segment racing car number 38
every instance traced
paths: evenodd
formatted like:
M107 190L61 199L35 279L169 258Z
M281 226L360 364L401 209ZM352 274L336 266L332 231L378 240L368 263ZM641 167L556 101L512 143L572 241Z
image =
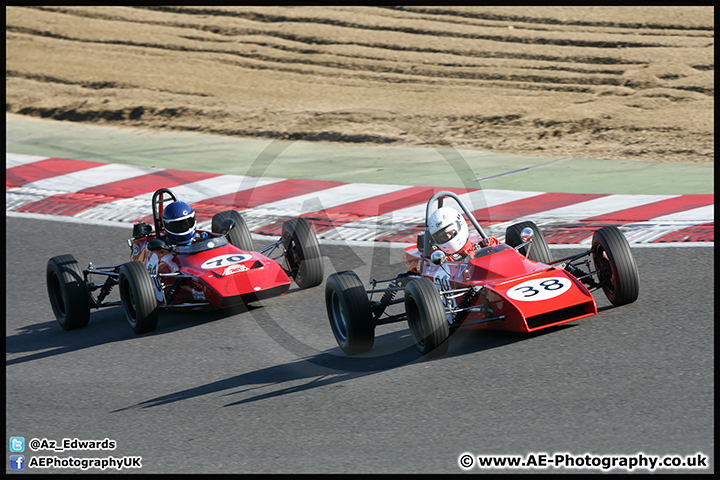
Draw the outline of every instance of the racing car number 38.
M571 285L571 281L566 278L556 277L544 278L529 280L517 285L508 291L508 295L511 299L521 301L541 301L556 297L564 293L570 289Z

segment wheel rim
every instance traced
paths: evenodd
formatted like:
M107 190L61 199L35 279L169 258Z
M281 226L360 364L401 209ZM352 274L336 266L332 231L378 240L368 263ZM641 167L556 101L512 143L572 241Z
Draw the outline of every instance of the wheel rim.
M283 239L286 245L285 258L291 275L296 281L301 280L300 268L299 268L301 261L300 255L298 253L297 248L297 244L291 236Z
M292 252L292 260L293 266L292 270L294 274L296 283L302 283L302 277L300 267L301 259L297 251L297 248L293 248L291 254Z
M347 322L344 310L338 294L333 291L331 297L331 308L333 325L333 329L339 338L343 342L347 340Z
M611 264L606 251L599 245L595 253L595 258L594 258L602 286L611 294L615 292L615 278L612 269Z

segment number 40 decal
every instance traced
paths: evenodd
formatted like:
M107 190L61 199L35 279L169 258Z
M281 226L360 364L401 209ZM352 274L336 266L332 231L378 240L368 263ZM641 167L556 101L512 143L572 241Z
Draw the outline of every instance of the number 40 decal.
M201 266L201 268L206 269L212 269L224 267L235 264L243 262L251 259L253 257L251 255L243 254L227 254L214 257L204 262Z
M517 285L509 290L507 294L511 299L521 301L537 301L546 300L560 295L568 290L572 284L570 280L566 278L556 277L542 278L530 280Z

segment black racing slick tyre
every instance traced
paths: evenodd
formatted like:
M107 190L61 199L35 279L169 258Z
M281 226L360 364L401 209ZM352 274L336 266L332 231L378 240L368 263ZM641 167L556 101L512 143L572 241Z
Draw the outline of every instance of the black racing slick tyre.
M211 231L214 233L221 233L221 225L224 220L231 217L235 222L235 226L227 233L227 238L230 243L240 249L246 251L254 251L254 247L251 233L243 217L236 210L229 210L218 213L212 217Z
M138 261L133 261L123 264L120 268L118 281L122 306L127 320L131 328L138 334L154 331L158 325L159 311L157 307L156 291L149 274L144 264Z
M85 327L89 321L91 304L89 295L82 271L73 255L61 255L52 258L48 261L46 271L46 279L48 295L53 311L60 326L65 330L71 330Z
M313 287L322 283L324 274L322 255L317 238L309 222L303 218L297 217L284 222L282 228L282 241L285 251L285 257L290 274L297 285L302 289Z
M552 256L548 245L544 235L534 222L530 221L525 221L509 226L506 230L505 243L513 248L523 243L521 239L521 231L525 228L531 228L534 234L529 250L529 256L527 245L518 250L521 254L527 256L528 259L536 262L548 264L552 261Z
M327 280L325 294L326 306L331 328L337 342L341 349L348 355L356 355L370 350L373 346L375 325L370 305L365 288L355 273L350 271L345 271L330 275Z
M409 282L405 290L405 307L409 326L415 341L415 345L422 355L429 356L442 356L448 351L449 327L445 311L438 291L433 282L426 278L418 278Z
M610 302L615 306L625 305L636 301L639 295L639 273L629 243L621 231L616 226L606 226L594 232L591 249L593 259L603 291Z

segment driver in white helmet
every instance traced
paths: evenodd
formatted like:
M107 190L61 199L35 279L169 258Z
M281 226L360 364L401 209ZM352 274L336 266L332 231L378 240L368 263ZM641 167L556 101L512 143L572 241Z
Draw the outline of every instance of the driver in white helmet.
M433 212L429 219L428 229L431 236L439 249L452 258L457 261L462 260L475 251L476 245L469 238L469 229L467 224L461 214L455 209L448 207L442 207ZM494 237L489 237L482 240L479 246L484 247L499 244L498 240Z

